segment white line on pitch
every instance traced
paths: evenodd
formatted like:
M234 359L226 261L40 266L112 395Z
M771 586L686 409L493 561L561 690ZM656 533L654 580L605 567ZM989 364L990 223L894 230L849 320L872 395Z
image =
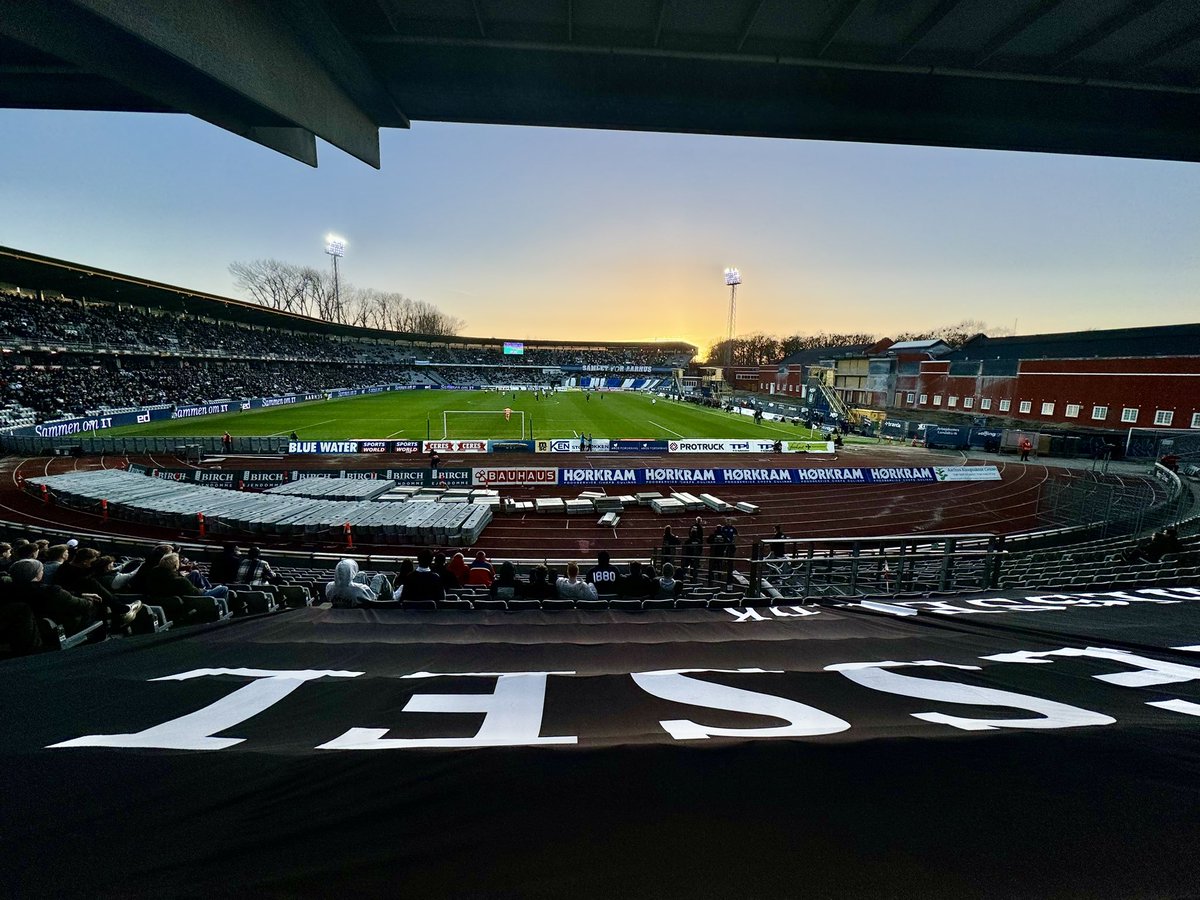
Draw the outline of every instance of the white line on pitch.
M648 420L650 425L651 424L680 438L684 436L677 432L665 427L658 423Z
M392 434L385 436L388 438L404 433L404 430L401 430L394 432Z

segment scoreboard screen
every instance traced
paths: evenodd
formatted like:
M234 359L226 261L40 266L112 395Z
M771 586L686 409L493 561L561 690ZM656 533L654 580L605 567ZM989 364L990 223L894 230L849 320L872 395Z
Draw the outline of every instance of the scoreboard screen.
M523 355L524 351L524 346L522 342L505 341L503 347L503 355Z

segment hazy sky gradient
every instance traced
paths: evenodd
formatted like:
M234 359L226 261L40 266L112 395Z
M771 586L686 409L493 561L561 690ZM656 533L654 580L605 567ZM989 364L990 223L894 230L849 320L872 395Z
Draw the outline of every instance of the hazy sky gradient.
M1200 165L1014 153L741 138L417 123L411 130L382 132L383 171L377 171L322 143L314 170L188 116L0 110L0 244L221 294L236 294L226 268L231 260L271 257L324 267L323 235L334 230L349 240L342 274L352 282L429 300L467 321L467 335L555 339L686 339L705 347L725 331L728 295L721 276L726 264L742 268L737 332L869 331L882 336L974 318L1021 333L1200 321Z

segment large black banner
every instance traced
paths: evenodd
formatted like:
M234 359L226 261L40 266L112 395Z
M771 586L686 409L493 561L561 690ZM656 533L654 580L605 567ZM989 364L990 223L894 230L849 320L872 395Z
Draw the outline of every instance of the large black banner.
M1195 892L1194 844L1200 836L1200 589L1093 594L973 595L863 608L765 607L649 613L429 613L315 609L119 642L0 664L0 883L17 895L744 896L1177 896Z

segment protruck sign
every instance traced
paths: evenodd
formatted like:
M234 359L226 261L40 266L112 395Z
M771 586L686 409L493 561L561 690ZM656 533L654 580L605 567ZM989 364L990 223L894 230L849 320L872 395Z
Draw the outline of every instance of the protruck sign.
M774 452L775 446L774 441L757 439L681 439L670 441L668 447L669 452L676 453L745 453L754 452L769 453Z

